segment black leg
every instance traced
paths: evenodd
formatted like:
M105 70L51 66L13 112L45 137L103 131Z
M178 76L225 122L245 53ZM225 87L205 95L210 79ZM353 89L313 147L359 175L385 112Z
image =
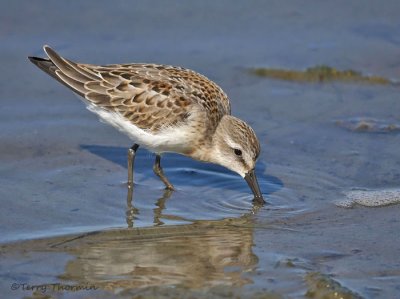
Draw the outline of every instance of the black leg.
M128 226L129 227L133 227L133 220L135 219L135 215L139 213L138 212L136 208L134 208L132 203L133 199L133 173L134 163L136 152L139 147L139 145L138 144L134 144L128 151L128 183L127 204L126 219Z
M174 189L173 185L169 182L166 176L165 176L161 167L160 160L161 158L159 154L156 154L156 157L155 162L153 168L154 173L160 178L165 185L167 190L174 190Z
M134 144L128 151L128 187L133 186L133 172L135 155L137 150L139 146L138 144Z

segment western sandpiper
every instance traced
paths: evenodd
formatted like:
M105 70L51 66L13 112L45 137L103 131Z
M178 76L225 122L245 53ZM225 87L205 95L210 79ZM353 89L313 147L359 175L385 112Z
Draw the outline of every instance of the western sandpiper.
M141 63L105 65L101 66L77 63L62 57L48 46L43 46L48 58L29 57L31 62L82 97L89 110L95 113L105 122L110 124L130 137L135 143L128 151L128 186L133 186L133 168L136 151L140 145L155 153L156 157L153 170L169 190L174 188L161 169L161 154L167 152L179 153L197 160L219 164L237 173L245 179L254 194L254 201L260 203L264 202L255 173L255 164L260 152L260 144L252 128L243 121L231 115L231 109L229 99L222 89L206 77L191 70L173 66Z

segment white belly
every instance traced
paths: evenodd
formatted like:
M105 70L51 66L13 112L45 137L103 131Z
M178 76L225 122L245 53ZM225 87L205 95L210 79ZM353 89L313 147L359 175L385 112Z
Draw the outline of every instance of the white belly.
M111 125L128 136L131 140L140 145L155 153L170 152L181 153L183 154L189 150L193 139L193 133L190 133L191 129L187 126L168 127L160 131L155 134L149 131L140 128L131 123L131 122L116 112L111 112L91 104L86 107L91 111L98 115L102 121Z

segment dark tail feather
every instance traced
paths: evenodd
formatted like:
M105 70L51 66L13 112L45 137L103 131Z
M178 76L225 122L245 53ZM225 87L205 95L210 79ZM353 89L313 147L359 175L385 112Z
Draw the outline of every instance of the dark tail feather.
M56 73L57 70L59 70L58 68L51 60L43 58L29 56L28 59L39 68L62 84L69 88L71 88L71 86L69 85L60 78ZM83 97L83 93L74 89L73 90Z
M28 57L29 60L38 67L45 72L51 76L59 81L61 81L60 80L56 74L57 67L55 66L53 62L52 62L48 59L37 57Z

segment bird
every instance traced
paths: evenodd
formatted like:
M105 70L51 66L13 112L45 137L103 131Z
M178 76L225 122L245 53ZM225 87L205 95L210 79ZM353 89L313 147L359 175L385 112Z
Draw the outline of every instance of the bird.
M171 152L181 154L197 160L221 165L238 174L246 181L254 196L253 201L257 203L265 202L258 183L255 171L256 162L260 153L260 143L254 131L247 123L231 114L231 105L228 96L217 84L197 72L182 67L149 63L139 63L96 65L76 62L62 57L46 44L43 49L48 58L29 56L29 60L43 71L79 95L89 111L97 114L100 120L111 125L129 137L134 143L128 150L128 186L133 186L133 171L136 152L140 145L155 154L154 172L169 190L174 190L174 186L170 183L161 166L161 154Z

